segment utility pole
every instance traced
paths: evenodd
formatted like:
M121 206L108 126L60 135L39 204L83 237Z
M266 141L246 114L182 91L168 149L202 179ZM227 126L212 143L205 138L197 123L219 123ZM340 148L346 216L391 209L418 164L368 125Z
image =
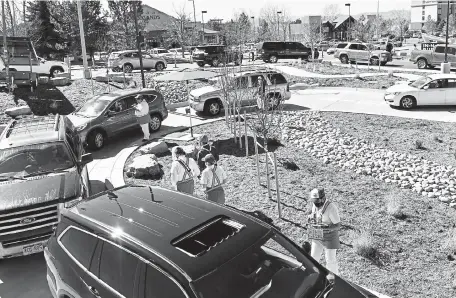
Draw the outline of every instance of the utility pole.
M194 39L196 31L196 13L195 4L195 0L188 0L191 1L193 2L194 22L193 32L192 41L192 47L194 44Z
M88 68L87 55L85 41L84 29L83 22L82 13L81 2L76 0L78 12L79 25L81 42L82 52L83 57L84 77L85 79L89 79L91 78L91 74L89 69Z
M139 32L137 16L137 3L139 2L133 2L134 8L134 16L136 35L136 40L139 58L141 72L142 86L143 88L147 87L145 85L145 80L144 73L142 56L141 49L141 44L139 38Z
M379 0L378 0L377 7L377 12L376 25L377 23L376 28L376 36L378 40L380 38L379 33L380 20L379 17Z
M3 36L3 44L5 63L6 63L5 67L7 83L8 89L12 87L10 86L9 73L9 58L7 40L6 20L5 13L5 9L4 2L3 0L1 4L2 6L2 16Z
M446 39L445 56L445 63L448 63L448 55L447 57L448 51L448 38L449 24L450 7L450 1L448 1L447 8L447 12L446 29Z

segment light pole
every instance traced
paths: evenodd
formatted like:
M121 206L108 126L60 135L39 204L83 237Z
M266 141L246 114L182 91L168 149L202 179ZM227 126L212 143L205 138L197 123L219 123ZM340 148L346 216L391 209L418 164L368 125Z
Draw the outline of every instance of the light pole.
M204 37L205 34L204 29L204 14L208 12L206 11L202 11L202 42L203 46L205 44Z
M85 79L89 79L90 77L90 71L88 68L88 64L87 60L86 49L84 31L83 21L81 3L80 1L77 1L78 17L79 24L80 34L81 43L83 60L84 74Z
M255 17L253 16L250 18L252 19L253 29L253 42L255 42L256 38L256 34L255 21Z
M138 6L139 2L133 2L134 10L134 17L136 36L136 41L139 59L140 65L141 75L142 83L142 87L145 88L145 81L143 63L141 49L141 42L143 42L143 38L142 35L139 34L138 22L137 17L137 4ZM141 38L142 40L139 39Z
M347 37L347 41L350 41L351 33L351 5L350 3L346 3L345 6L348 6L349 12L349 33Z
M279 30L280 22L280 15L282 12L283 11L278 11L277 14L277 28L278 32L277 30L278 34L277 39L278 41L280 37L280 30L279 32L280 28Z
M193 37L192 38L192 47L194 44L193 45L194 40L194 36L196 31L196 15L195 4L195 0L188 0L192 2L193 2L194 19Z

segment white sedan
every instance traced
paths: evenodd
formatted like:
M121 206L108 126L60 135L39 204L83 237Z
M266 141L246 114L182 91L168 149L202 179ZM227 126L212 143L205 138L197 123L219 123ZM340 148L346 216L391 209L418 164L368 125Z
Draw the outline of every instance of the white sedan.
M433 75L424 76L408 84L400 83L391 87L386 90L384 98L385 102L392 106L397 106L406 109L411 109L417 106L448 105L456 105L456 74L431 74Z

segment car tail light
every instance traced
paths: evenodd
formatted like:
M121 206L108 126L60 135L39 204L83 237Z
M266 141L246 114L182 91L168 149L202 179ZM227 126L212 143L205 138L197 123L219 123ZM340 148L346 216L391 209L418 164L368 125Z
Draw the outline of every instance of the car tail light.
M287 83L287 92L291 91L290 90L290 85L291 84Z

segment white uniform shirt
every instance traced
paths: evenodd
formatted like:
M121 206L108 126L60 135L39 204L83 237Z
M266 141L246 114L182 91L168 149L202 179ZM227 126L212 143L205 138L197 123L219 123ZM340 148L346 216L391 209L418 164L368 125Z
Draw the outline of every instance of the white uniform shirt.
M171 181L173 186L177 188L177 182L182 181L186 171L182 164L181 164L176 160L175 159L172 163L171 168ZM193 175L193 177L199 176L200 172L199 168L197 164L193 158L189 158L188 161L188 166L190 169ZM184 164L187 163L187 158L184 156L180 156L179 159L180 160L184 162ZM190 178L187 174L186 179Z
M318 222L320 222L320 217L321 219L321 223L324 224L336 224L340 223L340 218L337 206L332 202L326 201L325 204L329 204L326 209L324 213L322 215L322 210L323 210L325 206L323 206L320 208L316 208L314 204L312 207L312 214L315 214L317 223Z
M138 104L137 103L137 108L135 110L135 116L138 117L144 116L148 114L149 112L149 105L146 100L143 100L143 101Z
M210 166L203 170L201 177L201 181L200 181L202 185L205 185L210 188L212 187L213 177L212 168L213 170L214 166ZM221 185L226 178L227 180L227 176L226 173L221 166L217 165L215 172L220 182ZM214 182L216 184L213 186L217 186L218 183L216 178Z

